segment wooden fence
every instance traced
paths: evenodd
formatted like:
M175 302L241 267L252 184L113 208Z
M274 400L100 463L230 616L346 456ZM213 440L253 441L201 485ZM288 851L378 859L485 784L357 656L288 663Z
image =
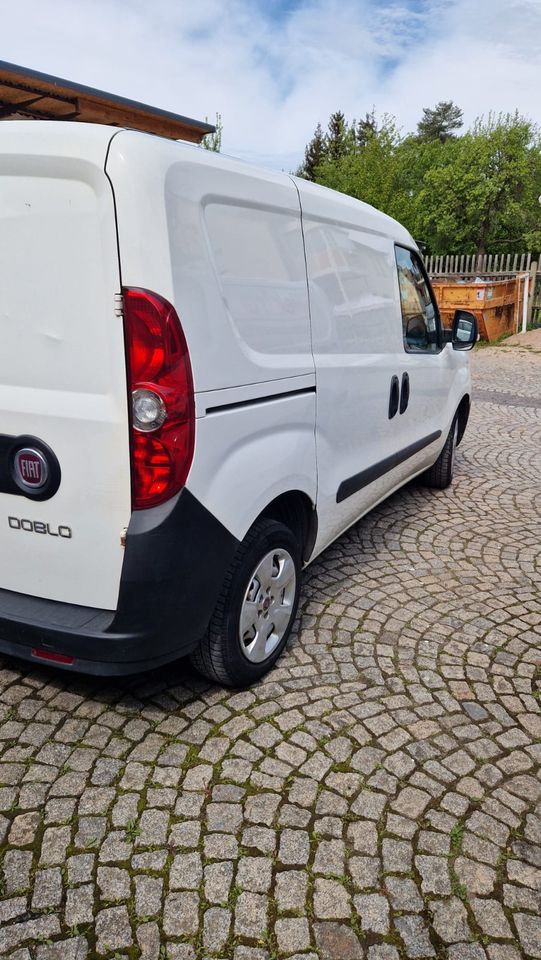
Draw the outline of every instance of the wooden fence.
M430 255L425 257L425 265L430 277L453 275L474 277L478 276L497 275L503 280L503 276L529 272L530 278L527 321L528 326L541 327L541 254L528 253L476 255L478 254Z
M429 256L424 258L428 274L471 273L479 274L492 273L512 273L529 271L533 262L539 262L539 257L530 253L515 254L453 255Z

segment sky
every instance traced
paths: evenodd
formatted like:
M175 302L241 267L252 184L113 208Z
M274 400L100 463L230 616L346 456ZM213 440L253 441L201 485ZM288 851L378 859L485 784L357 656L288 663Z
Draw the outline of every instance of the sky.
M394 114L403 133L414 130L424 108L450 98L463 109L466 127L479 115L516 109L541 125L541 0L267 0L32 0L0 0L0 58L202 120L222 114L224 153L286 171L297 168L318 121L325 127L331 112L341 109L350 120L371 111Z

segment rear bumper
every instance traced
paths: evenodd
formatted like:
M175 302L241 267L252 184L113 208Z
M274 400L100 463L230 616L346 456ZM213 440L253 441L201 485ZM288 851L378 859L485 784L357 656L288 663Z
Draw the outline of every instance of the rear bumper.
M186 489L166 504L146 511L134 512L128 529L117 611L103 611L0 590L0 652L40 663L51 663L60 668L102 676L114 676L138 673L171 661L192 651L205 631L238 540ZM48 660L46 655L70 658L70 662Z

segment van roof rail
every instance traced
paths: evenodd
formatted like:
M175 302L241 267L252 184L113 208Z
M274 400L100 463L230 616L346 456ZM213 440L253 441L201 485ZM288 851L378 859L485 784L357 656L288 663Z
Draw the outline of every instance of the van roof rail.
M71 120L125 127L150 133L176 140L181 139L199 143L206 134L214 132L214 126L145 104L0 60L0 119L24 119Z

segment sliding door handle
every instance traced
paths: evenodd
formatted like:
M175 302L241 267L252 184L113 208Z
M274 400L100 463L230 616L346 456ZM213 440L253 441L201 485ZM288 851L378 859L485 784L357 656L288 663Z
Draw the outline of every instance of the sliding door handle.
M401 414L403 414L407 408L409 402L410 392L410 382L408 373L404 372L402 376L402 380L400 394L400 405L399 409Z
M391 419L395 416L398 410L400 398L400 388L398 376L393 375L391 379L388 414L388 418Z

